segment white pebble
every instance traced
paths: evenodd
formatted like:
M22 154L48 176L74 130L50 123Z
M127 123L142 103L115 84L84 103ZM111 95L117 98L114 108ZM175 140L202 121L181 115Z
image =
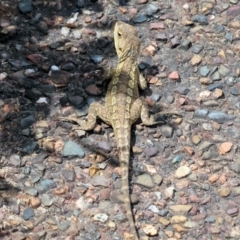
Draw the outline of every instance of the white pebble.
M69 34L70 30L70 28L66 27L62 27L61 32L61 34L65 37Z
M3 80L7 77L7 73L3 72L4 73L0 73L0 81Z
M76 12L73 17L68 20L67 23L67 24L71 24L75 22L76 21L77 21L78 16L79 12Z

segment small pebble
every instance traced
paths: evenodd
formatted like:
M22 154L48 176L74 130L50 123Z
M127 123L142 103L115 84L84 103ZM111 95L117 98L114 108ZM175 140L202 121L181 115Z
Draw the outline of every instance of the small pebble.
M178 178L182 178L188 176L190 173L191 175L191 169L189 167L185 166L182 166L178 168L175 174L176 177Z
M153 188L155 186L152 179L150 175L146 174L141 174L143 175L139 175L136 180L135 183L148 188Z
M29 207L27 208L23 211L23 216L24 220L28 220L33 217L35 216L34 211L32 208Z

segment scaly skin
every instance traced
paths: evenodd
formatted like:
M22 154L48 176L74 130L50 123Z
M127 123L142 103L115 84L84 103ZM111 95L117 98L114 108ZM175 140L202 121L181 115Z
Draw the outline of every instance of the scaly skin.
M158 123L154 120L159 116L173 113L164 112L149 116L149 112L148 107L143 98L139 97L139 89L137 88L145 89L147 85L146 81L139 72L137 60L140 47L140 40L137 36L137 30L130 25L120 21L115 24L114 37L115 46L118 56L119 61L116 69L110 71L104 76L113 78L109 84L106 96L106 103L104 107L99 103L93 103L90 105L88 117L86 122L82 122L75 118L59 118L63 120L76 122L81 126L80 129L89 130L93 129L96 123L96 118L99 117L105 122L113 127L114 132L117 145L122 173L122 190L126 212L130 227L132 239L139 240L134 222L131 207L129 191L129 169L131 129L132 124L140 117L143 123L148 126Z

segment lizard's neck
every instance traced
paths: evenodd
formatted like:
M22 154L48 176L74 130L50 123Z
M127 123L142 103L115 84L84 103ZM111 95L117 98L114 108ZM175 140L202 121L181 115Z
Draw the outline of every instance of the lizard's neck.
M130 63L134 63L137 62L138 54L138 52L134 51L126 51L120 56L119 57L119 63L123 63L121 62L126 61Z

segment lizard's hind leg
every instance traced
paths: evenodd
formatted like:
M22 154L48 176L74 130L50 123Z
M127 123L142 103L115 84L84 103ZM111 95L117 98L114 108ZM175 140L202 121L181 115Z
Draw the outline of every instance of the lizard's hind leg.
M149 126L151 126L160 123L164 123L164 121L159 121L157 120L158 118L166 115L181 116L181 115L175 112L172 112L164 111L151 115L149 113L149 109L146 102L145 101L141 96L140 98L136 99L131 108L131 120L133 124L139 117L140 117L144 125Z
M80 127L77 129L87 130L85 131L91 130L93 129L96 123L97 117L98 117L111 126L110 119L108 112L106 110L105 106L97 102L95 102L91 104L89 108L89 112L87 117L87 121L83 121L79 119L76 117L60 117L59 119L63 120L64 121L76 122Z
M161 122L156 121L157 117L157 116L149 114L149 109L147 105L147 104L143 98L144 97L139 97L141 98L136 99L134 103L132 104L131 111L130 110L131 115L130 115L132 123L133 123L140 117L144 125L149 126L155 125L156 124Z

